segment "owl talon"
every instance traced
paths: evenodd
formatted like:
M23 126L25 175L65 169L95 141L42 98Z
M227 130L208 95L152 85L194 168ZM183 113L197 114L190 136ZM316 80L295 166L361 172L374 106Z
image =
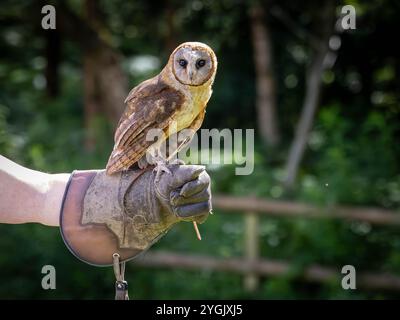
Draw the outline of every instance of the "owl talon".
M169 164L174 165L185 165L185 162L183 160L179 159L175 159L171 161L169 161Z
M157 162L157 163L154 169L153 170L158 173L156 174L158 175L162 172L164 172L170 174L171 174L171 172L168 168L165 162Z
M149 164L146 158L146 156L143 156L137 163L139 168L142 169L146 169Z

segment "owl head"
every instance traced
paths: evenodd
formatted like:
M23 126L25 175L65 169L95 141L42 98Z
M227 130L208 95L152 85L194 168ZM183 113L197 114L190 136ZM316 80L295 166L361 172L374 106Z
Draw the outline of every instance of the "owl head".
M209 81L212 82L215 76L217 67L217 61L216 56L212 49L204 43L196 42L187 42L178 46L173 52L170 57L169 64L171 65L174 76L181 84L192 86L200 86Z

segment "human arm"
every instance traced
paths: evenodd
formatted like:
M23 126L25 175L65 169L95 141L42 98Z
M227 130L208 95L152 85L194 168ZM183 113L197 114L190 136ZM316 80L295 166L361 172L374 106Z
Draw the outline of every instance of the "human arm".
M70 174L49 174L29 169L22 166L0 155L0 223L16 224L27 223L39 223L50 226L59 226L59 214L63 196Z
M119 253L122 259L126 260L149 248L175 224L181 221L189 221L204 222L211 210L210 178L202 166L188 165L168 165L169 170L160 174L150 168L143 170L133 168L122 173L107 175L104 170L75 171L71 174L47 174L22 167L1 156L0 161L0 223L8 223L12 224L34 222L52 226L60 226L63 239L70 250L80 259L91 264L108 265L113 253Z

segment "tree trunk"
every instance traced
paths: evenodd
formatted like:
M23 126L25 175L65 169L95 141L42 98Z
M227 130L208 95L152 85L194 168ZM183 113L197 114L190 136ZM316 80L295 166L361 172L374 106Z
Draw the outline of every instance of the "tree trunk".
M165 32L165 46L167 54L169 55L176 47L178 45L176 37L177 36L177 32L174 21L175 21L176 10L172 2L170 1L166 1L165 16L165 21L166 25Z
M322 50L316 53L309 68L306 80L306 91L301 114L297 127L294 140L291 146L286 168L286 175L285 186L289 188L293 187L301 160L303 157L308 139L310 130L312 126L314 117L318 104L321 88L321 78L323 71L323 61L326 55L326 50Z
M256 4L250 8L249 12L253 46L256 78L256 88L257 96L256 103L258 127L261 137L266 145L275 146L279 143L280 137L276 113L276 101L275 84L272 67L272 51L270 34L267 26L265 23L265 15L264 10L260 5Z
M335 14L333 2L328 0L323 3L322 11L316 20L316 26L319 32L319 44L316 48L306 75L306 90L302 110L293 141L290 149L286 167L286 176L284 184L287 189L293 188L297 175L301 161L303 157L316 111L318 106L319 100L321 93L321 81L322 75L325 69L325 60L329 52L328 42L333 31Z
M59 32L56 28L55 30L45 30L44 35L46 39L46 49L45 53L47 62L45 71L46 83L46 87L47 95L52 98L56 97L59 92L59 75L58 71L60 62L61 44L60 36Z
M83 61L84 67L84 91L85 123L87 131L86 147L90 149L95 145L95 136L93 122L98 114L105 114L111 120L113 124L117 123L123 111L124 103L127 93L127 80L120 66L120 56L118 52L106 43L107 42L99 37L100 40L93 46L84 47ZM101 34L100 29L104 28L97 2L93 0L85 0L85 14L86 20L92 30L98 34Z

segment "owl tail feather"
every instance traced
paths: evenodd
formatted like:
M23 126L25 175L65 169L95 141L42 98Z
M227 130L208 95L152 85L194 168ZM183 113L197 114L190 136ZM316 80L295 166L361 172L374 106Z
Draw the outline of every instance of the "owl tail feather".
M126 154L118 150L114 150L111 154L106 167L106 174L111 175L121 171L126 170L133 164L137 161L132 161L131 157L130 157Z

